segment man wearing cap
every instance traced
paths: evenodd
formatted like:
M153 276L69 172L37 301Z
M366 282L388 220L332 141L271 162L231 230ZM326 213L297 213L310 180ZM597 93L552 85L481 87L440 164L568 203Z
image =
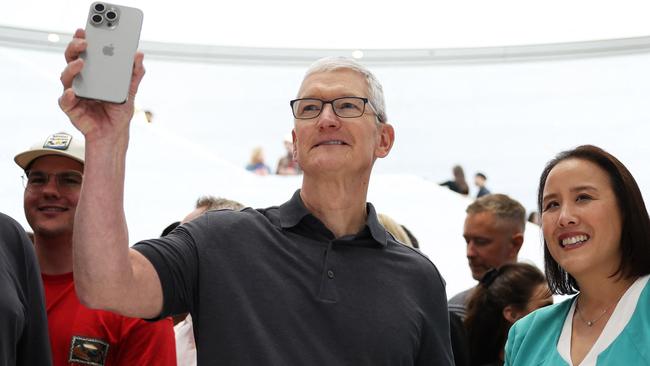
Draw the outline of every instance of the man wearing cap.
M170 318L153 323L100 310L93 310L81 304L76 295L73 279L72 239L75 214L80 192L84 169L84 142L62 131L38 142L29 149L17 155L14 160L25 172L24 208L26 217L34 233L34 246L45 290L45 300L53 365L58 366L75 364L102 365L176 365L173 325Z
M295 119L292 134L296 158L303 171L302 186L287 203L267 209L207 212L164 237L140 242L130 249L123 205L125 162L135 95L144 73L142 54L136 54L129 101L121 105L85 101L75 97L71 81L84 65L79 55L86 47L83 30L78 30L65 52L68 65L60 77L65 90L59 100L60 107L87 139L86 171L75 234L75 267L84 276L77 284L80 295L89 305L149 319L189 311L194 321L198 365L452 365L444 282L433 263L418 251L395 241L379 223L374 207L365 201L374 160L388 156L394 141L393 127L387 123L382 87L370 70L350 59L330 58L315 62L306 73L295 100L289 102Z

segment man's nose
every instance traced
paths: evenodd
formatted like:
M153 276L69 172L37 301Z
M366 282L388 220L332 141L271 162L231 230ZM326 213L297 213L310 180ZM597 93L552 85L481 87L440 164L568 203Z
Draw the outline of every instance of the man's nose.
M57 176L54 174L49 174L47 182L43 186L41 190L44 195L49 196L59 196L60 194L57 180Z
M323 104L323 109L318 117L317 125L321 129L334 128L339 128L341 124L340 118L336 114L331 103Z
M468 258L477 256L476 255L476 250L475 246L472 241L469 241L467 244L466 251L466 255Z

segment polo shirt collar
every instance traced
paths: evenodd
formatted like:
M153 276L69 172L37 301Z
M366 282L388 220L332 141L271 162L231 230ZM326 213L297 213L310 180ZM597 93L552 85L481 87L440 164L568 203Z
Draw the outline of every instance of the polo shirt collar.
M313 216L305 206L300 196L300 190L297 190L293 195L291 199L279 207L280 215L280 224L283 229L291 228L299 224L302 219L309 215ZM379 221L374 206L370 203L366 203L367 213L367 217L366 226L369 230L372 237L375 241L385 247L387 244L388 239L386 231Z

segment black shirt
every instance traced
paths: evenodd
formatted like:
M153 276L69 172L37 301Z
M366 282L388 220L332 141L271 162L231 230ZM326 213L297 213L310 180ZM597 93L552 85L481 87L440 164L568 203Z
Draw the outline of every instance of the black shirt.
M368 219L365 227L357 234L338 239L305 208L297 191L290 201L281 206L254 210L208 212L197 219L178 228L166 237L138 243L133 247L149 259L156 269L162 284L164 300L162 316L189 311L193 318L198 364L242 365L453 365L449 336L449 324L444 283L435 266L418 251L398 243L381 227L372 204L367 204Z
M19 365L32 366L51 365L51 355L48 335L42 283L32 243L18 223L4 214L0 214L0 365Z

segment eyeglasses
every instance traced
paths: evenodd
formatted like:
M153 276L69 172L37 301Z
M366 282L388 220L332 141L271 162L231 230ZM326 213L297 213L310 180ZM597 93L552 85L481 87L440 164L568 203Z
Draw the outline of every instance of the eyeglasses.
M38 191L44 188L49 183L51 175L55 177L55 181L58 189L64 191L73 191L79 189L83 180L83 176L80 172L74 171L66 171L58 173L47 173L40 171L27 171L25 175L22 177L23 185L27 191Z
M334 112L338 117L347 118L353 118L362 116L365 111L365 107L369 102L367 98L357 97L342 97L327 101L315 98L303 98L290 101L293 115L297 119L310 119L318 117L321 113L325 104L331 104ZM374 109L371 103L370 106Z

